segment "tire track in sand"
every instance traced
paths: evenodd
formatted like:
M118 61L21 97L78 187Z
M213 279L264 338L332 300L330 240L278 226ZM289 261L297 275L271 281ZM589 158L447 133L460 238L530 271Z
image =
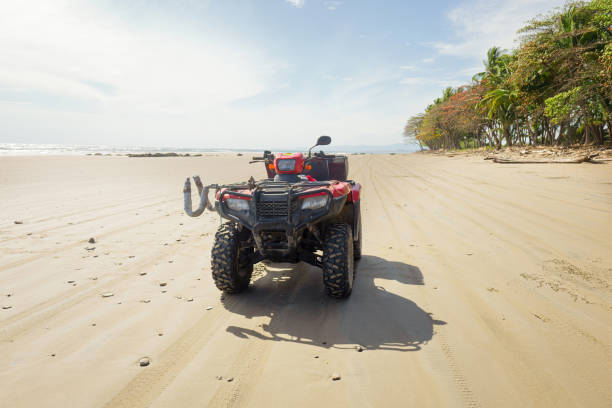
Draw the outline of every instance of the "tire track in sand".
M133 408L150 406L172 383L176 378L228 321L233 314L225 308L216 308L212 319L210 312L206 312L191 328L186 331L171 345L162 352L158 360L137 375L104 406L116 408L128 407ZM239 406L246 403L250 392L254 389L262 372L274 342L250 338L246 340L244 346L239 349L229 369L234 377L234 381L220 383L216 392L206 406L218 407ZM283 289L291 299L302 274L296 271ZM248 303L250 298L231 296L227 302L231 302L229 308L234 309L239 303ZM278 291L270 290L261 303L267 304L270 299L278 297ZM270 284L270 279L262 278L258 282ZM281 308L277 313L283 313Z
M207 407L225 407L230 406L234 407L247 406L248 404L249 395L256 386L262 373L272 348L274 341L250 338L240 351L231 366L229 370L234 376L234 381L223 383L208 403ZM291 272L292 277L289 281L283 292L288 295L286 299L274 313L275 324L282 325L286 317L285 308L289 305L293 303L296 293L296 288L306 272L303 264L296 264L296 270ZM271 293L271 297L278 297L278 293Z
M0 332L0 341L6 341L13 340L35 328L42 322L48 321L50 319L101 293L110 292L126 279L138 276L140 272L151 267L151 264L166 258L171 254L176 253L176 248L169 246L157 252L155 257L151 258L145 258L132 264L124 266L118 270L124 272L102 285L97 285L93 282L86 286L81 285L60 294L54 297L1 321L2 325Z
M466 406L475 408L480 406L479 402L471 388L469 383L458 364L452 347L444 330L443 326L439 326L436 331L436 336L440 344L440 350L442 357L431 349L423 348L424 351L430 354L430 358L435 367L437 361L443 360L445 362L440 366L446 366L452 379L458 390L460 396ZM383 197L391 197L396 196L398 192L391 189L386 189L386 195L382 194L378 186L385 186L385 181L380 179L374 172L380 167L369 165L365 167L369 169L367 177L370 181L369 185L372 187L379 205L387 216L385 218L389 226L384 230L391 231L396 238L394 242L400 243L404 250L403 253L408 251L398 231L395 223L391 222L395 217L389 212L388 203L394 204L395 200L383 200ZM420 300L423 307L427 310L431 310L429 303L425 296Z
M68 228L73 228L77 226L91 222L96 221L115 216L124 214L128 212L136 211L176 201L177 200L163 200L160 201L127 209L93 217L92 217L69 224L63 224L36 231L31 231L32 234L42 234L52 232L63 229ZM22 238L22 236L18 236L16 237L11 237L1 240L0 239L0 243L2 243Z
M48 250L26 258L17 260L0 266L0 272L1 272L38 260L42 259L51 255L55 255L62 252L75 248L79 246L87 245L83 240L79 240L70 244ZM131 224L109 231L99 234L97 234L98 238L102 238L133 229L158 220L165 218L167 215L159 215L161 216L152 217L137 223Z

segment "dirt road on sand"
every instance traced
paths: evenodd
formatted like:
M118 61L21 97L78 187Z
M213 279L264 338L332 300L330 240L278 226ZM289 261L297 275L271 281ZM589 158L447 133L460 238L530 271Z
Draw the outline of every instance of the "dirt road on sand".
M423 156L351 156L351 177L363 183L364 257L357 265L357 280L351 299L339 301L325 297L319 270L307 265L257 265L252 289L239 296L221 296L210 279L210 248L220 218L210 212L195 220L182 214L182 184L186 175L201 174L205 182L229 182L264 177L263 168L247 165L248 158L230 155L193 158L53 157L0 159L0 407L35 407L342 406L611 406L612 386L612 165L499 165L478 159ZM139 366L145 356L150 364Z

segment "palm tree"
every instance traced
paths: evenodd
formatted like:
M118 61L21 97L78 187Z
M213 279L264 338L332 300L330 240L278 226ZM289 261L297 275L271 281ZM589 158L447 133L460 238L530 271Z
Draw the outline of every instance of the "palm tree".
M488 117L491 119L497 119L501 125L501 129L507 146L512 146L511 127L516 119L516 112L519 101L519 92L515 89L511 90L502 88L495 88L487 93L481 102L485 106L488 111Z
M485 71L475 74L472 79L475 82L479 82L485 79L497 84L500 78L507 76L508 72L506 55L503 50L496 46L492 46L487 52L487 59L482 61L485 68Z

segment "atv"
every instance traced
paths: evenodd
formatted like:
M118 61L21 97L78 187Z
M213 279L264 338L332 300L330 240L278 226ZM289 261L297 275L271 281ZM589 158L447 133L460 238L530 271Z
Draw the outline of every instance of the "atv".
M260 157L254 157L250 163L264 163L268 178L258 181L251 177L247 182L224 185L212 184L204 187L198 175L193 177L200 196L200 205L192 211L190 178L186 180L184 187L184 208L187 215L194 217L201 215L205 209L218 212L221 218L227 220L217 230L211 256L212 276L217 288L228 294L239 293L248 288L253 270L253 265L261 261L297 263L303 261L321 269L326 293L334 298L346 298L351 294L355 275L355 261L361 258L362 234L360 208L360 183L347 179L348 169L348 157L340 155L330 155L322 152L311 154L313 147L331 144L330 136L321 136L307 154L299 153L274 155L268 150ZM210 189L215 189L214 203L209 200Z

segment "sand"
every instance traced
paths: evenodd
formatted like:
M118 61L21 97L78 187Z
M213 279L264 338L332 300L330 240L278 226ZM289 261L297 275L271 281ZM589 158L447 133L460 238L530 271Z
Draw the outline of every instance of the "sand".
M186 176L200 174L205 182L247 181L248 176L264 177L263 165L249 165L247 156L224 155L193 158L62 157L0 157L0 364L0 407L29 407L336 406L610 406L612 390L612 165L499 165L477 158L414 155L351 156L351 176L363 183L363 252L352 297L341 302L324 296L320 271L306 264L257 266L252 289L238 296L221 295L210 278L210 251L219 217L211 212L193 220L182 213L182 185ZM150 364L142 367L139 360L146 357Z

